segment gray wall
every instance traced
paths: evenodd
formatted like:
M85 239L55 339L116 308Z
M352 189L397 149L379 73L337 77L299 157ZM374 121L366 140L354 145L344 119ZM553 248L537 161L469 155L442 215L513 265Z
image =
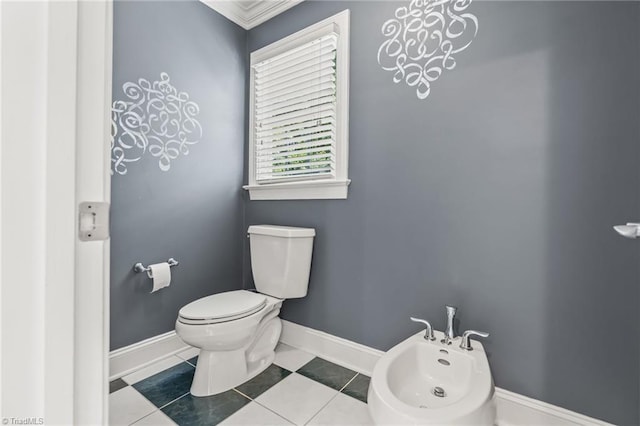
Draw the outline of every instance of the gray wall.
M436 82L428 99L420 102L410 87L392 84L392 75L379 69L375 56L383 38L379 28L398 6L398 2L346 2L306 1L249 32L249 52L340 11L351 8L350 176L353 180L347 201L245 201L245 225L267 223L316 227L317 231L309 294L305 299L285 301L282 318L384 350L419 329L407 319L411 315L426 317L443 330L445 303L459 306L460 330L472 328L492 332L486 344L497 386L616 423L638 425L639 377L639 244L616 236L610 226L640 217L639 167L640 153L640 34L638 2L474 2L471 8L478 17L481 28L472 46L457 57L459 66ZM247 248L245 243L245 287L252 287Z
M199 143L190 147L190 154L172 161L170 171L160 172L157 159L148 155L138 162L130 164L126 175L114 175L112 179L111 305L111 348L115 349L172 330L180 307L199 297L240 287L242 272L242 203L241 190L243 165L246 32L201 3L194 1L168 2L118 2L114 6L113 98L122 99L122 84L142 77L152 81L159 78L160 72L167 72L178 89L187 92L200 108L199 120L203 129L203 136ZM166 261L170 256L180 260L180 266L172 268L173 278L170 287L149 295L152 283L145 275L132 273L133 263L140 261L146 264Z

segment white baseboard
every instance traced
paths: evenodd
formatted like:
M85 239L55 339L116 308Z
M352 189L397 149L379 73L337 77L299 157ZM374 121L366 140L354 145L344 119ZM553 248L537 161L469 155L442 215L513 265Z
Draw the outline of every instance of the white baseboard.
M176 335L175 331L171 331L160 335L156 336L110 352L109 357L109 379L110 381L123 376L187 349L191 347L186 344Z
M382 356L384 352L320 331L303 326L284 320L282 320L283 327L280 341L286 344L306 351L325 359L349 368L360 373L370 376L377 361Z
M384 352L313 329L284 320L282 320L283 326L281 341L286 344L306 351L359 372L370 376L377 361ZM498 426L513 426L520 425L535 426L594 425L603 426L611 424L540 401L496 387L496 396L498 416L497 422Z
M593 418L541 401L537 400L500 388L496 388L496 395L499 426L526 425L555 426L570 425L585 425L610 426L612 424Z

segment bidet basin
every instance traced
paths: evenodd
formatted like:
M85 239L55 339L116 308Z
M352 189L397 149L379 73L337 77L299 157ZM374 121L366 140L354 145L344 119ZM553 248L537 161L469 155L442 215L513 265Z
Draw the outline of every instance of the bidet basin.
M436 339L432 341L424 340L424 332L420 332L395 346L382 356L375 367L369 388L368 405L372 418L376 424L385 424L494 425L495 419L494 386L488 361L482 343L472 340L472 351L460 349L460 338L456 338L450 345L441 344L444 333L436 332Z

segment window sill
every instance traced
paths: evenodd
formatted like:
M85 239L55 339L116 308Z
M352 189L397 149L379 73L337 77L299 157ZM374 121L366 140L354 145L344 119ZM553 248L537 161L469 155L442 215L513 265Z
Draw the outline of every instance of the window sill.
M285 200L338 199L347 199L348 187L351 181L347 180L337 181L333 180L329 181L320 181L299 182L253 185L246 185L242 188L249 191L250 200Z

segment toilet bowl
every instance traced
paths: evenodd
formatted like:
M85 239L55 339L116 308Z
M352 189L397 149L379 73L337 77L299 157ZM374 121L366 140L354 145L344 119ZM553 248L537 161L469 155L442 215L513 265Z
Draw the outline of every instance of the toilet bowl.
M191 394L198 397L212 395L224 392L247 381L266 369L273 361L282 326L278 316L284 299L304 297L307 293L313 242L315 230L308 228L298 228L267 225L249 226L252 271L257 291L239 290L219 293L193 301L180 309L176 323L176 333L186 343L200 349L198 360L191 388Z
M494 386L487 358L481 342L472 341L472 350L468 351L460 348L460 338L455 339L451 345L440 343L445 334L437 332L434 341L424 339L424 332L420 332L395 346L382 356L374 368L368 394L368 405L370 414L375 424L412 425L476 425L491 426L495 424L496 412L494 397Z
M261 372L273 362L274 350L281 332L281 324L278 316L283 300L243 290L216 294L200 299L182 308L176 323L176 332L185 343L201 349L199 355L191 391L194 396L206 396L226 391L248 380ZM243 307L254 305L252 310L243 312ZM206 312L212 313L217 318L212 318ZM194 314L199 310L201 318ZM226 310L223 315L219 310Z

